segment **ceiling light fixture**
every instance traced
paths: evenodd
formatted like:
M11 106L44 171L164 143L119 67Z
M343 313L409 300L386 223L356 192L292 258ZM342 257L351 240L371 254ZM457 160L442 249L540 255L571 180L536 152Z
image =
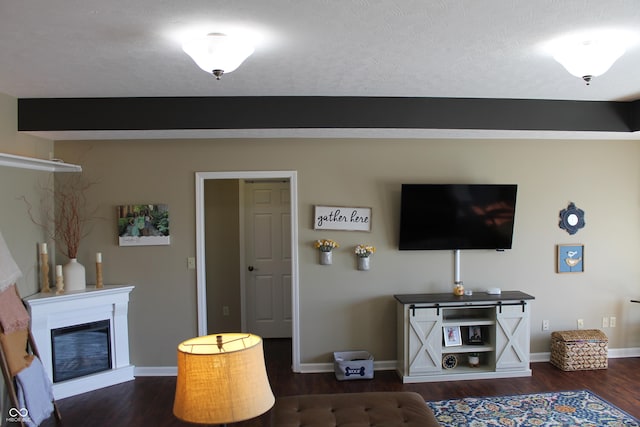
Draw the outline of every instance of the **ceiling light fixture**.
M593 78L599 76L607 72L610 68L625 52L626 48L626 44L624 40L620 39L619 34L613 33L601 33L589 35L582 34L564 37L551 43L550 49L555 60L559 62L569 73L584 80L588 86Z
M183 50L191 57L200 68L209 73L212 73L218 81L223 75L231 72L238 68L246 58L250 56L254 51L254 47L246 40L241 38L221 33L210 33L208 35L185 42L182 46Z

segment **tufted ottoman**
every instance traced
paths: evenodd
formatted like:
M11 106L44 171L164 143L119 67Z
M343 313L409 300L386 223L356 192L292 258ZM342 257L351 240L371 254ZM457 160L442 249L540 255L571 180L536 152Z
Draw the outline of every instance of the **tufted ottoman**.
M272 427L339 427L343 426L356 427L368 427L372 426L381 427L421 427L440 426L432 412L428 407L420 394L412 392L367 392L365 393L348 393L290 396L277 398L275 405L272 410Z

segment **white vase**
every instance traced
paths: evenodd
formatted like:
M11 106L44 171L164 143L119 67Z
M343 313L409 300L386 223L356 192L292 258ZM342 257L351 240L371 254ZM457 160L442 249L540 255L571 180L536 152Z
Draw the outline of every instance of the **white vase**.
M84 290L86 287L86 280L85 267L77 261L78 260L74 258L69 260L69 262L63 266L62 271L63 269L64 287L65 291L73 291Z
M323 265L331 265L332 263L332 251L324 252L326 251L320 251L320 264Z
M359 257L358 256L357 261L358 270L364 271L368 271L370 268L370 257Z

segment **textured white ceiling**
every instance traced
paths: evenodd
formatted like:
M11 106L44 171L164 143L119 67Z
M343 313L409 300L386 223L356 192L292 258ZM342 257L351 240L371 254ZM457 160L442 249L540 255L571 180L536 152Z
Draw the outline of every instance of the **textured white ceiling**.
M613 27L640 30L640 3L636 0L538 0L534 1L490 0L322 0L164 1L152 0L1 1L0 6L0 92L18 97L235 96L247 95L406 96L528 98L591 100L626 100L640 98L640 46L629 50L609 72L587 87L539 49L540 44L553 37L571 30ZM218 82L196 67L171 36L195 25L211 30L244 27L265 36L255 53L237 71Z
M540 48L547 40L574 30L613 28L640 31L640 2L636 0L541 0L529 1L495 0L251 0L236 1L204 0L177 1L171 0L28 0L0 2L0 92L16 97L246 96L383 96L513 98L590 100L631 100L640 99L640 46L634 45L605 75L595 79L589 87L566 71ZM182 50L176 36L196 26L204 31L232 32L244 28L259 38L255 53L236 71L218 81L198 68Z

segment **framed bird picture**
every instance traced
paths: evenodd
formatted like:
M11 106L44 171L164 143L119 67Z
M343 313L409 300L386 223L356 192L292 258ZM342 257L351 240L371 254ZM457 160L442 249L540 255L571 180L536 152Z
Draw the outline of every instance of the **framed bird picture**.
M557 246L557 273L579 273L584 272L584 245L578 244L561 244Z

